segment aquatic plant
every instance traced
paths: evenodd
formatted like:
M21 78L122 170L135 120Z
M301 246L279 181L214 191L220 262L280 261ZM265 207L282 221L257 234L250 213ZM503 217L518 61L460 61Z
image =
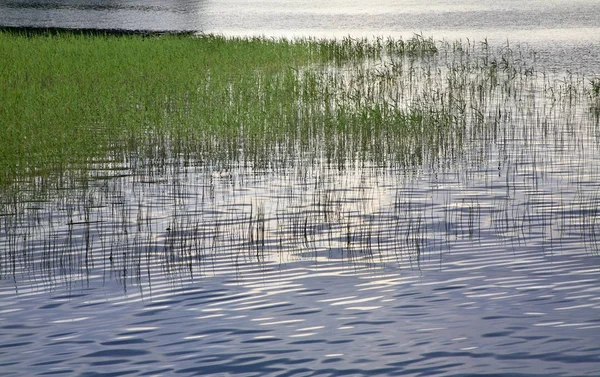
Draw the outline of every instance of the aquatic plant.
M419 117L396 111L372 97L367 103L362 97L363 88L341 82L355 77L347 73L356 69L359 76L364 74L360 66L367 60L378 60L384 56L419 55L435 53L436 48L432 41L419 36L406 42L346 38L339 41L305 39L297 41L233 38L214 36L119 36L80 35L75 33L40 35L26 35L0 33L4 65L1 75L4 86L0 111L2 122L0 181L4 184L25 178L46 177L85 171L99 161L124 162L132 156L152 162L175 156L216 161L235 160L241 149L256 162L263 161L273 146L299 141L306 144L314 135L370 131L371 126L358 123L373 116L384 116L392 123L418 121Z
M281 40L211 36L108 36L72 34L30 35L0 33L0 52L3 62L0 78L6 85L0 95L0 244L0 275L13 276L32 270L82 281L97 266L103 266L125 281L160 270L172 275L197 273L225 257L237 261L265 261L274 256L320 260L324 254L366 264L395 262L420 268L422 260L459 242L478 242L482 234L517 244L532 242L551 246L570 237L597 253L597 196L589 182L597 182L597 168L587 166L599 148L598 117L593 114L595 80L577 74L545 72L535 65L535 53L511 44L492 46L487 42L437 42L419 35L409 39Z

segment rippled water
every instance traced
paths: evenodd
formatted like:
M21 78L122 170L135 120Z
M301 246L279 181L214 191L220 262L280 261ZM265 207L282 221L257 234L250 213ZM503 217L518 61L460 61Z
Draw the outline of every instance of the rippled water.
M495 149L484 163L445 170L405 172L392 167L314 164L282 169L242 167L224 172L208 166L183 166L173 161L160 175L142 170L104 170L86 186L52 193L48 200L5 205L2 220L2 257L0 358L4 375L62 374L67 375L422 375L597 375L600 371L598 336L600 332L600 269L598 265L598 153L586 153L597 137L589 133L575 141L549 143L575 154L547 152L541 157L541 145L519 153L520 139L508 142L506 160L498 165Z
M557 108L513 108L492 136L473 131L456 154L441 162L422 161L408 167L349 158L342 164L314 156L289 163L254 164L229 162L229 168L174 159L154 170L140 161L127 166L99 163L90 182L65 179L65 186L45 191L3 195L0 210L0 375L238 375L259 376L367 375L438 376L600 376L600 266L599 262L600 176L598 114L585 107ZM58 1L50 2L16 1L0 3L0 25L198 30L231 34L316 35L433 33L441 38L466 37L512 38L540 47L541 62L557 70L577 68L597 74L599 5L594 1L564 2L430 2L424 7L418 2L248 2L232 1L205 1Z

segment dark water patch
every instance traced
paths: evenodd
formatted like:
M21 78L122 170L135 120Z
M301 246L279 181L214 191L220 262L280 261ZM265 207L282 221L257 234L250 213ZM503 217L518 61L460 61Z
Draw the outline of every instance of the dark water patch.
M75 306L75 308L87 308L99 306L103 306L105 304L101 302L97 302L95 303L86 303Z
M443 287L439 287L432 289L435 291L445 291L459 289L463 289L467 287L467 285L451 285Z
M315 339L311 340L302 340L294 341L287 344L294 345L306 345L311 344L326 343L330 343L325 340L319 339Z
M230 333L233 331L235 331L235 329L234 329L215 328L211 329L205 330L204 331L197 333L193 334L196 335L204 335L215 334L226 333Z
M519 340L515 341L508 341L501 343L500 343L496 346L500 348L505 347L509 347L518 345L524 343L524 341L520 341Z
M100 372L84 372L79 375L81 377L115 377L129 375L140 372L137 370L126 370L128 371L108 372L104 373Z
M301 309L303 310L292 312L286 312L285 315L290 316L304 316L317 313L319 313L322 311L319 309Z
M0 25L0 32L13 33L18 35L33 36L81 35L90 36L133 36L137 35L149 37L154 37L166 35L170 35L191 36L196 35L199 31L191 30L163 30L141 29L102 28L102 27L95 28L61 27L38 27L16 26L4 26ZM121 177L126 177L126 175L118 175L114 176L99 176L95 178L98 180L104 180Z
M360 332L355 332L350 335L357 336L362 336L369 335L380 334L380 331L364 331Z
M144 339L133 338L135 339L127 339L111 341L100 343L101 345L106 346L126 345L135 344L153 343L149 341Z
M246 335L259 334L264 333L270 331L268 330L251 330L237 329L233 329L229 332L233 335Z
M186 298L186 301L190 299L186 296L193 296L194 299L198 299L203 300L215 298L220 298L229 294L230 293L226 290L218 290L218 289L213 291L207 292L202 290L196 291L188 291L180 293L178 294Z
M408 305L402 305L394 307L397 309L416 309L423 308L426 306L422 305L406 304Z
M188 346L192 344L196 344L200 341L196 339L186 339L188 340L183 340L170 343L167 343L163 345L160 346L163 347L172 347L176 346L177 347L184 346ZM222 342L227 343L231 342L231 339L227 339ZM177 335L175 334L170 334L173 335Z
M56 341L49 343L48 344L52 346L56 346L61 345L59 346L76 345L84 345L95 344L95 341L91 340L59 340L61 341Z
M318 296L324 296L328 293L321 289L307 289L305 290L300 290L299 289L298 294L303 294L301 295L309 297Z
M330 340L326 342L329 344L341 344L350 343L354 341L352 340L345 340L341 339L339 340Z
M88 354L82 356L85 357L91 357L95 358L100 357L131 357L143 355L151 353L145 350L133 349L111 349L109 350L104 350L95 352Z
M182 356L184 357L189 355L193 355L197 354L197 351L193 350L189 350L187 351L181 351L165 353L165 356L170 357L177 357Z
M15 361L16 362L4 362L0 363L0 366L7 367L15 365L17 365L20 363Z
M0 349L13 348L17 348L25 346L32 344L32 342L18 342L14 343L0 344Z
M458 352L454 353L444 352L429 352L431 353L426 353L421 356L428 358L449 358L458 357L481 358L486 358L494 355L491 353L485 353L463 352Z
M10 330L21 330L32 329L32 330L43 326L39 325L32 325L16 324L12 324L10 325L5 325L1 327L0 326L1 329Z
M156 307L163 308L181 303L185 301L184 299L168 299L166 300L161 300L154 302L145 304L144 310L150 310L147 308L152 308ZM174 294L178 294L176 293L174 292Z
M565 342L570 342L575 340L575 338L560 338L556 339L550 339L545 342L544 343Z
M487 316L480 318L483 320L498 320L513 319L517 319L522 317L517 316L499 315L495 315L493 316Z
M498 332L494 332L482 334L481 336L485 338L501 337L505 337L509 336L514 333L511 331L500 331Z

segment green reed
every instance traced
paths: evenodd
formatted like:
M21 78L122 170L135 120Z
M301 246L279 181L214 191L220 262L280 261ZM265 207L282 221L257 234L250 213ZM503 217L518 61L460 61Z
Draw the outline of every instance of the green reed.
M274 145L283 145L299 141L305 146L320 135L369 129L357 123L383 115L393 122L404 122L406 117L402 113L385 114L362 99L339 93L345 89L339 82L341 71L361 66L367 60L376 60L387 54L419 56L436 52L433 41L418 36L408 41L352 39L333 41L305 39L293 41L252 38L227 38L216 36L94 36L72 33L32 35L0 33L3 90L0 94L0 118L2 123L0 143L0 182L5 184L28 177L45 177L61 173L86 170L101 161L126 162L131 155L154 162L178 156L208 161L236 160L241 150L260 162Z
M565 110L589 103L592 110L597 102L597 80L571 75L563 77L536 71L535 53L508 44L493 49L487 42L435 42L418 34L409 40L345 38L340 40L240 38L213 36L110 36L69 33L28 35L0 33L3 90L0 94L0 182L5 186L17 180L57 181L51 176L84 175L106 162L128 166L147 165L159 168L164 162L177 159L218 166L248 161L256 166L290 163L300 156L326 159L335 164L371 160L405 166L433 165L461 157L465 140L489 141L500 136L498 125L517 109L522 113L545 100Z

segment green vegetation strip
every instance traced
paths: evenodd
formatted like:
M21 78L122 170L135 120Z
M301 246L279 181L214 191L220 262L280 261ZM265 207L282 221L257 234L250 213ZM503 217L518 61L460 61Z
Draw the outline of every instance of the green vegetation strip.
M311 156L343 165L348 161L375 160L404 166L457 158L465 138L490 140L489 130L499 134L507 110L542 101L565 101L565 83L543 82L524 56L507 45L494 51L485 43L437 43L418 35L406 41L400 39L280 40L261 38L230 38L206 35L101 35L71 32L26 33L0 31L0 187L45 179L49 181L66 173L85 177L89 170L107 162L125 167L141 163L159 166L166 161L183 160L209 165L247 162L263 167L283 160L285 164ZM571 107L574 92L581 101L584 91L597 100L597 81L582 90L579 81L569 84L569 99Z
M48 176L67 169L82 169L99 160L121 161L131 154L150 159L188 154L200 158L230 158L239 151L242 142L248 154L253 147L263 150L269 145L298 138L310 138L337 114L359 111L362 99L342 103L331 80L324 67L339 67L348 62L375 59L385 53L403 54L408 51L414 54L435 53L434 44L421 38L406 42L392 40L371 42L349 39L341 41L247 39L212 36L181 36L89 35L73 33L20 33L0 32L0 123L0 182L4 185L24 177Z

